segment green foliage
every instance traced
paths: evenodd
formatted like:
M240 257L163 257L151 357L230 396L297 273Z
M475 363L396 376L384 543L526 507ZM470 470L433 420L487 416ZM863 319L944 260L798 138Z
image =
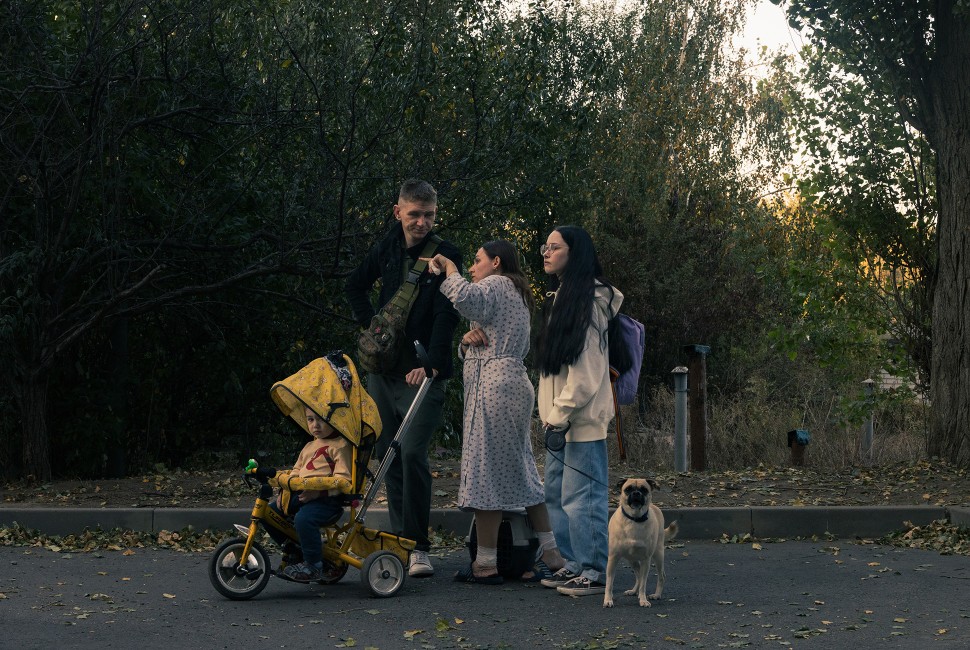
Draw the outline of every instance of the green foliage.
M759 356L765 366L753 371L747 368L737 370L747 383L743 390L731 393L715 390L709 394L709 432L706 451L709 472L752 467L778 468L790 466L791 454L787 444L787 431L796 428L808 429L812 439L806 450L808 465L823 472L834 472L871 463L878 467L899 463L909 466L926 458L925 441L929 407L924 400L905 390L879 389L871 400L866 398L863 384L853 380L842 380L828 370L801 360L784 364L767 356ZM624 443L629 467L659 472L673 472L674 393L667 387L656 387L648 399L655 407L638 419L631 406L625 414ZM874 447L871 461L862 456L863 421L871 415L874 421ZM611 464L620 461L613 455Z
M352 325L342 299L342 277L386 226L399 180L414 174L431 179L440 189L442 230L467 247L500 220L525 231L529 212L547 210L543 188L558 186L559 166L573 158L570 99L556 91L565 62L559 58L570 38L539 4L520 15L500 12L500 3L464 2L413 7L366 1L351 6L301 2L225 4L112 2L83 7L14 1L3 31L5 93L0 98L3 132L3 215L0 331L6 386L15 395L22 421L21 470L46 477L49 449L56 449L56 466L98 468L110 438L128 446L128 459L141 464L157 457L176 465L200 447L215 445L242 427L250 437L260 433L265 386L321 352L352 345ZM58 397L49 423L31 395L45 395L50 386ZM106 345L106 333L120 322L129 334ZM71 422L69 413L87 398L88 417ZM542 167L539 178L519 183ZM75 381L79 392L61 390Z
M918 365L929 370L930 396L935 406L928 441L929 452L964 466L970 461L970 399L963 360L970 345L969 312L964 301L969 243L963 235L967 222L968 116L963 91L970 83L970 69L964 64L970 52L970 26L964 6L955 2L844 0L791 0L789 15L794 25L805 28L811 41L837 65L828 88L846 88L851 111L859 115L858 123L868 127L865 140L859 140L854 154L874 157L875 165L861 164L860 169L878 168L902 149L907 179L899 182L900 172L879 177L864 176L847 214L847 223L858 232L864 245L891 243L888 264L900 258L919 264L902 270L903 280L892 279L905 290L896 300L904 333L915 338L908 346ZM928 333L932 314L932 350ZM876 221L878 228L859 227ZM905 122L914 132L899 129Z
M653 1L598 27L595 32L613 45L611 67L597 80L604 88L592 134L592 160L582 179L584 187L601 188L602 200L591 205L585 222L593 228L607 275L625 294L624 310L646 323L648 343L644 372L647 386L669 382L669 370L683 363L682 345L702 342L715 348L708 365L718 383L728 375L721 371L744 361L748 349L787 308L788 298L776 290L784 269L778 263L786 251L783 231L767 207L757 202L763 186L788 155L787 131L793 84L779 59L771 63L772 74L757 82L749 77L740 54L729 55L725 45L739 26L743 3L697 3L689 15L675 5Z
M856 283L871 303L872 324L884 329L903 346L917 373L913 378L924 382L930 377L932 296L937 262L935 244L937 214L934 155L925 136L908 126L898 108L893 88L883 79L866 80L846 71L853 67L840 50L806 48L803 55L808 63L806 81L811 89L795 106L801 140L808 155L808 176L799 184L825 248L824 255L844 271L857 273ZM847 276L843 282L825 284L832 290L854 281ZM805 269L816 274L819 269Z
M608 275L627 295L626 311L646 322L649 340L644 392L665 383L685 343L711 343L710 379L727 400L765 394L792 408L787 371L826 361L825 382L855 381L875 342L869 288L849 280L865 249L895 245L884 229L869 228L860 247L827 247L836 223L868 223L862 210L824 211L798 235L760 195L791 153L787 130L797 101L785 59L767 61L771 73L755 82L725 45L738 28L748 0L702 0L685 7L654 0L617 12L544 0L513 7L496 0L443 3L285 3L103 2L92 5L16 1L0 28L0 183L0 354L7 397L0 409L23 423L19 444L0 446L0 462L43 478L45 453L55 472L91 475L107 472L118 449L129 468L237 462L252 455L287 461L298 444L266 395L270 385L326 351L353 348L355 328L343 299L343 278L389 224L397 186L408 175L429 178L439 190L439 230L470 255L484 240L501 235L518 243L528 266L539 271L538 246L556 223L581 223L593 230ZM462 385L454 380L449 391L440 446L459 445ZM884 192L872 212L885 211L892 195ZM839 366L838 346L848 340L851 351ZM898 151L887 148L886 166L898 160ZM892 250L912 251L910 239Z

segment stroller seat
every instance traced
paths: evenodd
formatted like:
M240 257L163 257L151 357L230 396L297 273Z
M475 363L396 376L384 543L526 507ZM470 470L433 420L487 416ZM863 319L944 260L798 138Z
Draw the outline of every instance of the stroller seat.
M366 485L368 465L382 427L379 413L375 402L362 386L355 366L348 356L340 352L333 352L324 357L318 358L294 374L271 387L271 397L281 411L309 433L304 408L309 408L332 427L351 444L353 455L351 466L352 472L350 483L306 479L304 489L329 489L332 495L339 491L348 505L359 499ZM281 472L273 482L289 481L292 486L293 479Z

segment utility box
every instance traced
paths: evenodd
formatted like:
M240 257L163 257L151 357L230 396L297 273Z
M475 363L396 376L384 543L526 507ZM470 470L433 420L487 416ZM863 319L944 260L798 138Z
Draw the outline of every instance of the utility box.
M810 435L809 431L802 429L794 429L787 432L788 445L791 450L791 466L805 466L805 449L810 441Z

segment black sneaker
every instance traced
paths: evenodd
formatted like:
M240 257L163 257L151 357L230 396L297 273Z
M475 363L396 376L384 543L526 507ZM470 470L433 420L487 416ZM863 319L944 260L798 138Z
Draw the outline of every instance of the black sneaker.
M562 594L573 596L581 596L605 594L605 584L593 581L588 578L582 576L578 576L564 584L557 587L557 591Z
M569 582L578 576L564 567L554 573L551 578L542 579L541 583L544 587L551 588L557 588Z

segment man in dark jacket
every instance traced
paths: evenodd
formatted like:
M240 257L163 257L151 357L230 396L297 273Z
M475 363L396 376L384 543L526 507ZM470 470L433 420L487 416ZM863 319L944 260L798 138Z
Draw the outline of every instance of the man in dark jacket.
M446 381L452 374L452 343L459 316L449 301L438 291L444 276L424 271L418 282L418 290L405 327L404 345L397 364L384 374L368 374L367 389L377 404L384 429L375 451L379 459L384 456L425 376L425 371L417 359L410 342L419 340L427 350L436 378L410 425L397 456L386 476L388 507L392 532L417 541L416 549L411 556L409 575L419 577L434 575L428 555L430 541L428 537L432 480L427 450L433 433L441 424ZM346 291L355 318L362 327L367 327L376 311L370 300L371 288L380 279L379 306L386 305L398 290L430 238L439 239L432 233L437 207L437 193L429 183L415 178L403 182L393 212L397 222L391 232L372 248L362 262L347 278ZM462 267L460 252L452 243L440 239L436 250Z

